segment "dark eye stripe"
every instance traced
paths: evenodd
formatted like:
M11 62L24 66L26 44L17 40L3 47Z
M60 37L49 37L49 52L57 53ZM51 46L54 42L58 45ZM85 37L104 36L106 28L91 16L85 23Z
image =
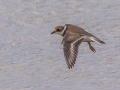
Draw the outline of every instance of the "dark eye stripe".
M57 29L57 31L60 31L60 29Z

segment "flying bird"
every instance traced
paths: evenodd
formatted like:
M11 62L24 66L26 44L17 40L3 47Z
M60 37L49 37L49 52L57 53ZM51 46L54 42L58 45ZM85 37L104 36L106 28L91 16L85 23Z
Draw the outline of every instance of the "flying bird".
M65 26L59 26L55 27L55 30L50 34L58 34L64 37L63 38L63 39L61 44L63 45L63 49L66 62L69 69L73 67L75 63L78 53L78 51L79 47L82 42L87 42L89 46L89 47L93 52L97 52L96 51L94 48L91 44L91 42L96 42L104 44L106 43L104 42L98 38L82 28L78 26L70 24L66 24Z

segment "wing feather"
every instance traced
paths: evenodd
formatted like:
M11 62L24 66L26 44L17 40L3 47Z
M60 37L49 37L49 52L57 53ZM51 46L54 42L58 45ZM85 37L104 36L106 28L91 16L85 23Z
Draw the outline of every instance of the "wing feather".
M77 38L74 37L73 40L70 36L71 40L70 41L69 36L65 36L67 37L64 37L63 47L65 59L66 59L66 62L69 69L73 67L75 63L78 53L79 46L82 42L84 38L81 37Z

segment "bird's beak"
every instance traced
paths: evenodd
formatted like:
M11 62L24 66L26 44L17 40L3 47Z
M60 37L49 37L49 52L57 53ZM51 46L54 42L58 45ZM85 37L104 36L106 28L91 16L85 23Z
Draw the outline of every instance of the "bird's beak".
M55 33L55 32L54 30L51 34Z

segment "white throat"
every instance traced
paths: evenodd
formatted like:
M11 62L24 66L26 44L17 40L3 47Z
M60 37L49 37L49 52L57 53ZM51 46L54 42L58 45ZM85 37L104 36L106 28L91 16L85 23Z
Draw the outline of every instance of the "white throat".
M67 27L68 26L64 26L64 28L62 32L62 36L63 35Z

